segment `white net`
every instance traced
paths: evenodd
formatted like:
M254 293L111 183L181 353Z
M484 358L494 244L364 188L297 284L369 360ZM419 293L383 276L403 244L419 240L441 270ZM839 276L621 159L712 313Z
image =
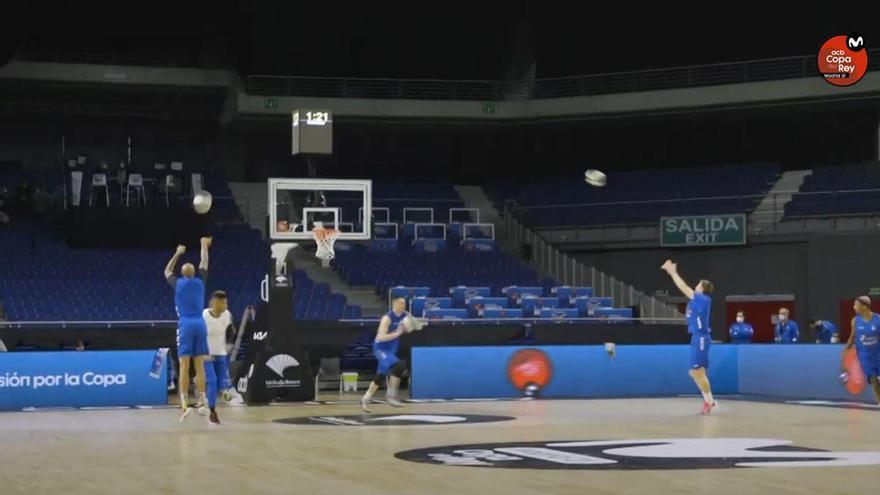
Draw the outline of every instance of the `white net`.
M315 256L320 259L326 261L332 260L335 256L334 245L340 233L340 232L334 229L320 228L317 227L312 231L317 247Z

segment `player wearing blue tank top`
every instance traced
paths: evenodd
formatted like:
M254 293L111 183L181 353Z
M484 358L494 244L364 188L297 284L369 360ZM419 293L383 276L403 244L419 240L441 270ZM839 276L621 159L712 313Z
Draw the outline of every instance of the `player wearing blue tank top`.
M660 269L667 272L683 295L689 299L686 311L688 332L691 336L690 365L690 375L700 390L704 400L700 414L704 415L709 414L717 404L712 394L707 372L709 365L709 352L711 345L711 332L710 323L711 299L708 295L714 290L711 282L704 279L699 281L693 289L688 285L677 272L677 264L667 259Z
M406 301L403 297L392 300L392 310L385 314L381 319L373 346L373 354L378 361L378 367L376 375L361 401L362 409L366 412L370 412L369 404L373 396L378 390L382 382L388 377L388 383L387 402L394 407L402 407L398 395L401 379L406 370L404 363L400 361L396 354L399 348L400 338L406 331L406 327L400 323L407 317L406 306Z
M175 290L175 303L179 321L177 331L177 350L179 361L179 389L182 411L181 422L192 410L187 403L189 388L189 372L191 363L195 365L196 385L199 395L199 409L204 408L206 393L205 359L209 354L207 339L207 329L202 313L205 302L205 283L208 273L208 251L212 241L208 236L200 239L201 246L199 270L200 279L196 274L195 266L188 262L181 266L181 278L175 277L174 270L180 257L185 253L186 249L183 245L178 246L173 256L166 266L164 273L167 282Z
M856 315L852 320L852 329L845 351L855 346L860 364L867 380L871 384L876 400L880 405L880 382L878 378L880 374L880 315L872 312L871 307L871 299L867 296L861 296L854 301L854 308Z

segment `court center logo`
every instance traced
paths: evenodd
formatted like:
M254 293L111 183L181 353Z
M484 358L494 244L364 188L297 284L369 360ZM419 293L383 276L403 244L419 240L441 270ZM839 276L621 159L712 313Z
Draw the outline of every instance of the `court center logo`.
M868 62L868 55L865 46L865 37L859 33L852 33L848 35L840 35L829 38L820 48L818 56L818 70L826 82L836 86L850 86L855 84L863 78L867 70Z
M274 422L285 424L297 425L368 426L413 426L466 424L508 421L516 418L507 416L473 415L442 415L420 414L400 414L398 415L351 415L329 416L309 416L279 419Z
M515 352L508 361L507 372L508 378L512 384L526 396L535 396L552 380L553 370L552 361L546 353L538 349L523 349Z
M452 466L465 466L491 468L561 470L673 470L792 467L824 467L880 465L880 452L872 451L863 452L829 451L795 446L786 440L738 438L701 438L697 439L651 439L603 441L524 442L518 443L459 445L410 450L394 454L399 459L414 462Z

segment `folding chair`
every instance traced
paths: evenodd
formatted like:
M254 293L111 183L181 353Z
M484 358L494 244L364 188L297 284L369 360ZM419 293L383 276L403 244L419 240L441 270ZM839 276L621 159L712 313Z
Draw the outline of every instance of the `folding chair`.
M90 190L90 194L89 205L92 206L93 204L94 189L103 187L105 191L105 195L106 205L108 208L110 206L109 193L107 182L107 178L106 174L101 173L97 173L92 175L92 182Z
M322 358L320 362L319 369L315 381L315 401L318 397L321 383L333 383L338 381L339 387L339 397L341 398L343 391L343 385L340 360L339 358Z
M165 192L166 206L170 206L169 190L176 188L176 180L175 175L169 174L165 176Z
M130 193L133 188L136 193L136 200L138 204L146 206L146 199L143 182L143 178L142 174L130 174L128 177L128 181L126 187L126 206L130 206Z

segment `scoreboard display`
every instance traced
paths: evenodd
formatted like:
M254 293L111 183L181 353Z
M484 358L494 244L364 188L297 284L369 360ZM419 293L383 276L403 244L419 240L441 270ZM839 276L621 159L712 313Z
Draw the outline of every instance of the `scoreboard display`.
M328 110L295 110L292 115L292 154L332 154L333 142L333 123L332 112Z

